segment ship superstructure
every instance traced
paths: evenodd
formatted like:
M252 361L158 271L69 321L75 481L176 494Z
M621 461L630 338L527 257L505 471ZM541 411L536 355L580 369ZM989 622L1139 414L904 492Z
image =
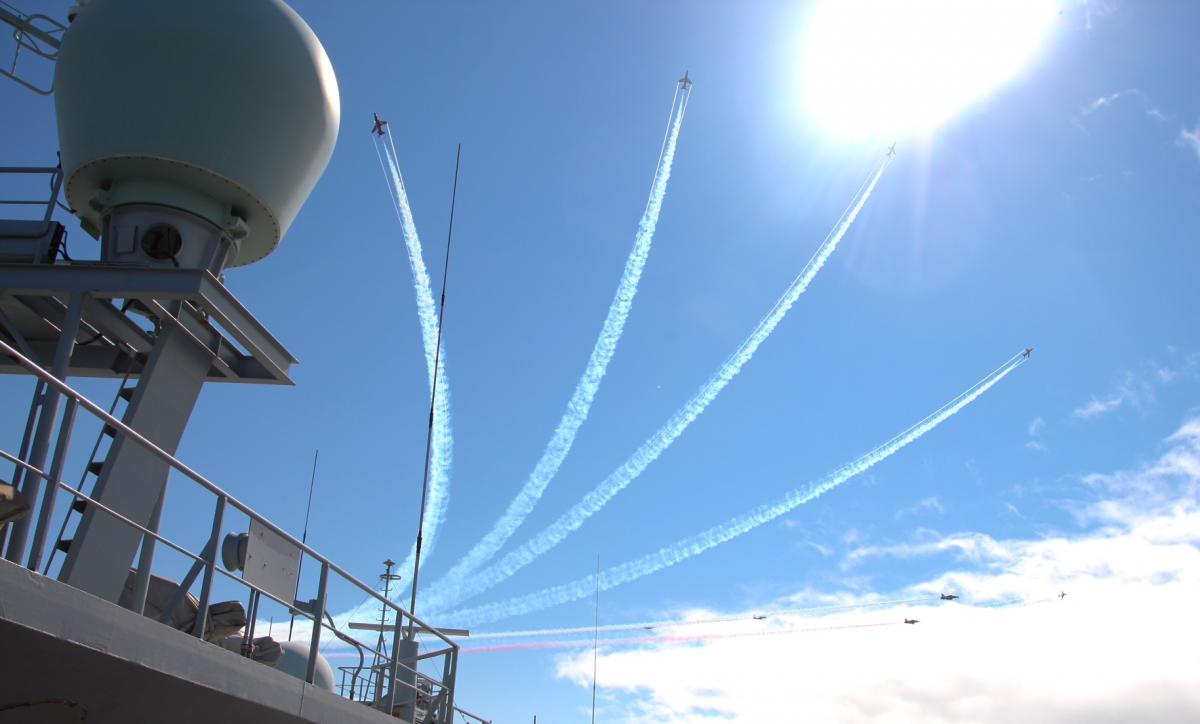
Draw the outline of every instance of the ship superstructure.
M61 163L0 170L50 186L45 200L17 199L33 211L18 219L0 218L0 371L32 380L31 405L23 415L23 439L0 443L0 456L12 466L11 480L0 480L0 616L0 721L280 721L374 721L447 722L456 716L483 721L455 704L459 644L354 577L174 456L205 383L289 384L294 358L223 284L226 272L262 259L276 248L332 156L340 118L337 82L322 45L305 22L281 0L96 0L74 6L66 23L0 6L0 20L15 28L17 51L55 64L50 87L4 72L33 91L54 95ZM357 637L327 611L332 586L353 589L383 612L378 640ZM159 525L185 487L190 513L209 532L201 543L169 538ZM72 259L67 253L57 207L66 207L100 243L98 259ZM287 642L263 627L259 607L273 601L289 611L300 640ZM112 404L95 403L71 385L78 376L114 380ZM331 641L358 658L338 680L318 648ZM70 471L72 445L87 431L96 437L82 471ZM312 590L299 578L301 560L320 573ZM239 595L218 601L218 591Z

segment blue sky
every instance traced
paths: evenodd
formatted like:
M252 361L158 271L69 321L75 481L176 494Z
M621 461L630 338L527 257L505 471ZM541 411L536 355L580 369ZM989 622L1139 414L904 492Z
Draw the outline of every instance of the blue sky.
M653 248L620 346L571 455L510 548L554 520L656 430L736 347L806 262L893 137L846 138L815 122L803 105L797 65L810 30L811 4L776 2L725 4L356 3L354 7L310 0L292 3L323 41L337 73L342 99L342 130L329 168L275 255L227 275L229 286L299 359L294 388L207 387L179 452L182 458L286 528L300 532L313 449L321 452L309 542L367 581L407 553L415 534L428 390L412 286L400 233L367 129L374 110L389 120L432 276L439 279L456 142L464 145L444 341L453 394L455 447L449 518L421 578L435 579L480 538L524 481L563 412L609 306L645 203L676 79L687 69L696 81ZM964 412L863 476L732 543L601 596L601 622L663 620L693 611L750 612L794 601L892 599L931 581L976 581L982 591L960 590L967 605L1058 593L1059 579L1031 575L1006 587L979 580L1017 559L964 555L952 542L978 535L1024 552L1039 541L1085 542L1195 502L1184 465L1165 484L1154 465L1184 444L1174 436L1195 414L1200 346L1195 330L1200 202L1200 105L1190 73L1200 61L1193 37L1200 9L1187 2L1064 4L1044 45L1023 71L925 136L900 138L897 157L827 267L745 369L677 443L624 492L562 545L475 602L485 603L535 591L634 558L771 500L865 452L935 409L1026 345L1037 346L1033 359ZM461 704L504 721L574 721L590 702L589 663L553 650L472 653L461 664ZM51 164L56 146L52 103L4 83L6 164ZM713 712L667 686L642 689L614 672L600 702L609 719L702 720ZM479 629L586 626L594 611L587 599ZM606 653L602 671L669 670L673 647L658 644ZM1119 519L1086 514L1105 501L1129 499L1128 487L1096 484L1149 478L1161 502ZM1044 630L1074 643L1098 620L1081 612ZM4 404L23 411L31 385L13 377L0 381ZM16 450L23 414L0 421L6 449ZM901 628L878 639L879 661L895 653ZM96 245L75 229L71 253L84 258ZM181 514L171 524L185 537L204 527ZM1129 680L1164 684L1168 674L1129 671ZM1195 569L1167 584L1197 592ZM872 640L857 633L853 643L872 660ZM998 657L1012 639L981 639ZM103 383L82 382L99 399L112 393ZM876 621L882 613L856 611L846 621ZM1112 666L1130 666L1114 643ZM1115 571L1110 586L1135 586Z

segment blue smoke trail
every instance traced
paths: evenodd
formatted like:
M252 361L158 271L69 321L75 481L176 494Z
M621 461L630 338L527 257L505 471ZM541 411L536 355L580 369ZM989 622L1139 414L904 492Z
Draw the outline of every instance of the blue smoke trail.
M438 339L438 322L429 274L423 260L423 252L411 210L393 142L389 133L387 144L379 137L376 144L385 175L389 181L389 190L401 226L413 278L413 282L431 393ZM433 424L433 436L430 465L429 495L427 499L422 564L433 550L438 531L445 519L449 500L449 483L453 452L450 390L445 368L446 356L444 346L437 367L437 391ZM414 568L415 544L397 571L410 571Z
M647 259L664 200L690 91L677 89L665 138L646 207L639 223L634 242L613 300L584 372L553 435L524 485L486 535L441 579L432 586L428 595L436 596L458 586L466 576L491 559L516 531L533 509L569 453L579 429L587 419L591 405L613 356L630 312Z
M888 157L879 164L805 267L754 330L690 399L624 463L566 513L532 539L503 557L498 563L463 581L457 589L450 593L432 592L426 599L430 610L440 610L489 589L509 577L563 540L630 483L667 449L708 406L740 371L781 321L833 253L870 196L891 161Z
M952 401L903 432L851 462L833 471L818 481L792 491L773 504L765 504L703 532L681 540L642 557L608 569L597 576L593 574L576 581L497 603L460 610L443 615L457 626L471 626L534 612L592 595L597 587L606 590L654 573L736 538L824 494L889 457L927 433L971 403L1027 360L1018 354Z

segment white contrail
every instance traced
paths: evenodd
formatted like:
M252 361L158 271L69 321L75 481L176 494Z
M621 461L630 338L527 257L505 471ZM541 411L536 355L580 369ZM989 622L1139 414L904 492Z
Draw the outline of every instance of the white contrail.
M915 603L937 603L945 601L936 595L918 598L886 599L856 603L819 605L805 607L771 608L764 609L757 613L748 613L718 617L686 619L665 619L598 626L559 627L551 628L499 631L471 631L471 641L492 639L533 638L576 634L607 633L644 630L672 629L693 626L740 622L771 618L785 615L804 614L813 615Z
M647 204L639 223L635 239L612 303L584 371L558 425L539 460L521 489L489 531L447 574L430 588L428 595L435 596L452 591L472 572L491 559L510 538L533 509L569 453L579 429L586 420L609 363L614 355L632 306L647 259L666 193L690 91L677 89Z
M381 138L376 138L376 148L389 183L390 194L401 226L411 270L431 393L434 377L435 359L437 359L437 391L434 411L430 465L429 494L427 498L422 563L434 548L439 529L444 521L449 500L449 483L453 449L450 390L445 368L446 355L444 345L439 359L437 354L438 334L438 319L429 275L423 259L423 252L411 210L393 142L389 133L386 142ZM414 567L415 545L397 571L410 572Z
M616 566L596 575L505 601L444 614L441 618L453 621L455 626L469 626L530 613L591 595L597 587L606 590L654 573L742 535L816 498L875 465L921 437L964 408L1022 364L1027 358L1017 355L946 405L890 440L815 482L794 490L775 503L761 505L745 514L635 560Z
M753 331L689 400L651 437L616 470L561 517L522 546L507 554L495 564L465 579L452 591L434 591L425 599L429 610L441 610L487 590L504 580L562 541L629 484L671 445L735 377L781 321L833 253L870 196L891 161L886 157L878 165L804 268Z
M609 625L505 631L485 632L481 633L472 631L471 640L506 638L536 638L561 635L621 632L639 630L673 629L683 627L755 620L751 614L716 618L684 620L663 620Z

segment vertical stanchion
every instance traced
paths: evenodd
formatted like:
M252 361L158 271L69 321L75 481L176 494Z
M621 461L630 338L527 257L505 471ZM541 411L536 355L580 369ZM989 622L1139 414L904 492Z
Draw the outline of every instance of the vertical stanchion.
M218 498L214 514L211 537L206 551L199 605L193 632L196 637L203 638L207 622L212 585L219 545L220 533L223 523L223 517L227 500L223 494Z
M78 405L78 401L70 397L64 410L48 476L46 492L43 498L29 554L28 569L35 571L40 567L43 548L47 531L57 499L58 490L57 483L61 480L66 454L69 446Z
M61 381L66 379L80 324L85 293L73 293L71 297L60 331L51 373L56 378ZM55 389L47 387L27 463L40 470L44 470L54 421L57 416L61 394ZM23 558L30 528L30 522L27 517L10 524L11 532L6 555L7 560L17 563ZM37 505L42 483L41 477L26 470L18 490L32 508Z
M305 679L307 683L312 684L314 679L318 652L321 636L322 622L325 614L329 566L328 562L322 562L319 576L318 591L316 602L313 612L314 619L313 628Z
M144 615L145 606L153 562L156 540L153 536L144 535L142 541L138 564L136 571L133 592L133 610L140 614ZM165 485L152 512L148 527L154 533L158 534L167 489Z
M398 677L398 665L403 631L401 610L397 606L396 615L396 623L393 633L393 640L391 656L388 666L389 677L388 690L385 701L386 705L385 712L391 715L396 703L396 684ZM410 616L410 630L412 625ZM382 676L380 682L382 685Z

